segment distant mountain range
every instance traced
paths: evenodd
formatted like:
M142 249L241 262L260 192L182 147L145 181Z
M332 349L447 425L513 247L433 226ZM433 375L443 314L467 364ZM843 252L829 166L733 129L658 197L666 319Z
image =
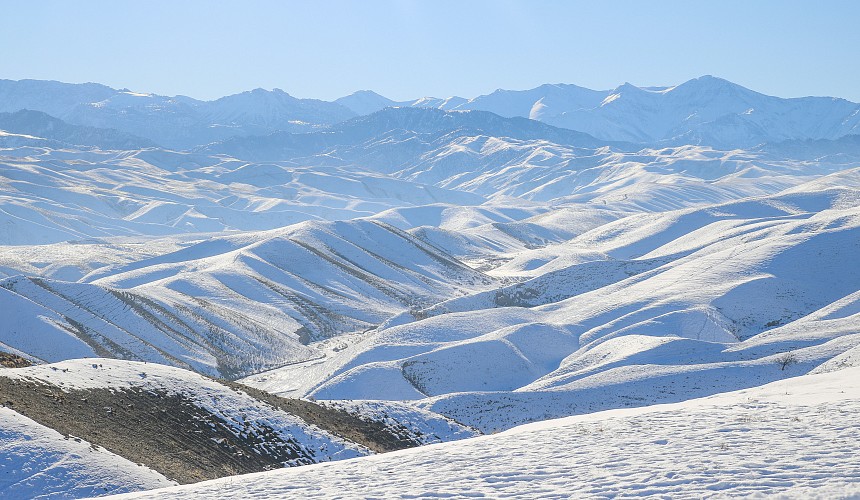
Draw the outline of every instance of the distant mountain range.
M0 112L12 112L24 109L41 111L75 125L114 129L148 139L168 148L183 149L240 135L267 134L277 130L307 131L317 127L333 124L355 116L354 112L339 104L309 99L297 99L278 89L270 91L259 89L225 97L212 101L201 101L183 96L169 97L115 89L97 84L69 84L51 81L23 80L18 81L0 80Z
M401 168L403 160L439 147L459 137L472 136L503 137L518 140L542 140L573 147L592 148L608 145L635 150L641 147L632 144L601 140L581 132L555 127L536 121L518 117L503 117L486 111L448 112L433 108L398 108L388 107L374 113L354 118L319 131L307 133L275 132L266 136L239 136L198 148L198 152L227 154L239 158L256 161L282 160L337 151L337 157L354 161L373 155L373 169L388 172Z
M158 147L153 141L139 137L112 128L101 128L69 124L44 112L27 110L25 109L10 113L0 113L0 129L13 134L19 138L24 137L43 139L51 142L54 146L58 145L92 146L106 149L127 150Z
M73 84L33 80L0 80L0 112L14 112L24 109L40 111L74 125L112 129L143 138L169 148L184 150L236 137L268 135L277 132L299 133L321 131L355 117L369 115L389 107L432 109L448 111L485 111L507 118L526 118L557 127L582 132L604 142L628 142L653 146L707 145L722 149L748 148L764 143L798 140L835 139L860 132L860 104L832 97L779 98L761 94L720 78L705 76L671 87L639 87L626 83L612 90L594 90L567 84L546 84L526 91L500 90L470 99L454 97L444 99L429 97L406 101L395 101L368 90L359 91L331 102L296 98L279 89L257 89L206 102L183 96L168 97L113 88L97 84Z

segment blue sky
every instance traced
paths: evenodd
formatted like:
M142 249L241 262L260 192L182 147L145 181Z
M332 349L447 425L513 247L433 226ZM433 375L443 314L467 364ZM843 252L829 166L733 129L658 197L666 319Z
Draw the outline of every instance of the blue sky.
M470 98L499 88L526 89L545 83L572 83L596 89L609 89L627 81L639 85L668 85L706 74L720 76L758 91L779 96L832 95L860 102L860 29L860 1L729 0L705 1L490 1L476 0L446 1L208 1L194 0L100 1L30 1L4 2L0 27L0 79L36 78L75 82L93 81L136 90L209 99L254 88L281 88L295 96L331 99L362 89L372 89L394 99L458 95Z

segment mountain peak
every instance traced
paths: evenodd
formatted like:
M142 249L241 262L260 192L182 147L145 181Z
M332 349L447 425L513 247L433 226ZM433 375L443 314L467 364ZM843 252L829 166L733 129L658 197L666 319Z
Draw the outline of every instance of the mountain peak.
M358 115L366 115L380 110L384 108L398 104L394 101L383 96L371 90L359 90L347 96L336 99L334 102L343 106L349 109Z
M372 90L367 89L363 89L354 92L346 97L350 97L354 96L359 97L375 97L377 98L388 99L380 94Z
M739 85L725 79L709 75L703 75L703 76L692 79L677 86L673 89L691 88L704 89L718 89L722 88L733 89L745 89Z

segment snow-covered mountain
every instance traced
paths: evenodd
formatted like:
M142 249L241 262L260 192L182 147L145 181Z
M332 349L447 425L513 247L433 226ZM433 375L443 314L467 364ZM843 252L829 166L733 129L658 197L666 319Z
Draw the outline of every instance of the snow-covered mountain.
M447 100L428 98L411 101L396 102L366 91L337 100L360 114L367 114L388 106L425 107L453 110L475 110L488 111L504 117L526 117L559 127L585 132L602 140L671 145L694 144L707 145L718 148L748 148L762 143L789 140L837 139L843 136L860 133L860 104L828 97L809 97L785 99L765 95L717 77L703 76L675 86L661 87L640 87L627 83L610 90L597 91L569 84L548 84L522 91L499 89L489 94L466 100L458 98Z
M628 82L611 90L593 90L570 84L547 84L528 90L500 90L469 99L459 97L439 98L428 97L398 102L365 89L331 102L296 98L279 89L257 89L207 102L181 96L169 97L124 89L116 90L99 84L66 84L58 82L30 80L0 80L0 112L13 112L25 109L41 111L75 125L119 130L174 149L188 149L235 137L266 135L275 132L309 132L322 130L353 117L372 114L389 107L490 112L508 118L528 118L559 127L583 132L606 142L631 142L650 145L705 145L722 149L748 148L764 143L792 140L838 139L845 135L860 134L860 104L829 97L780 98L764 95L717 77L705 76L670 87L638 87Z
M480 96L458 106L454 109L490 111L501 116L510 117L518 116L548 122L550 118L565 113L596 108L607 96L606 91L597 91L569 84L545 84L533 89L520 91L499 89L487 95Z
M607 440L580 436L581 426L646 423L648 432L623 441L655 461L695 450L706 464L722 456L723 449L701 450L700 440L676 431L684 420L709 428L738 417L738 394L692 403L684 401L742 389L769 402L761 413L777 424L750 428L756 445L725 438L743 453L753 453L793 411L818 426L827 412L853 408L854 392L811 404L770 400L771 388L837 386L860 366L860 150L856 104L832 98L777 99L709 76L673 87L640 88L627 84L606 93L568 85L546 85L527 91L499 91L478 98L397 102L363 91L329 104L259 89L209 102L54 82L0 82L0 156L0 363L39 365L0 370L0 402L11 419L0 427L0 448L18 456L6 468L31 496L73 487L62 473L76 474L79 494L124 491L359 455L513 429L482 441L438 447L477 463L489 460L502 479L526 469L512 458L530 441L550 450L560 434L557 468L569 475L614 483L593 489L594 495L627 494L635 487L622 478L653 471L638 463L620 476L576 474L569 449L599 457ZM638 481L659 494L696 496L727 481L696 475L685 481ZM125 420L172 444L151 463L140 458L149 445L119 439ZM172 453L221 458L190 475L174 475L164 461ZM797 479L797 486L847 488L833 473L820 477L823 449L814 447L810 476ZM463 484L497 494L466 467L444 473ZM354 472L385 457L306 469ZM433 449L399 455L407 464L439 461ZM126 483L109 482L104 472L112 464L129 473ZM35 476L16 463L56 468L58 475ZM734 494L754 493L753 480L732 481ZM821 424L853 434L857 425L838 419ZM236 481L237 492L258 491L256 480ZM658 403L678 406L599 414ZM571 419L530 428L522 424L559 417ZM784 440L779 456L794 456L793 440ZM513 450L488 459L485 447ZM105 422L113 431L94 429L89 421ZM367 493L386 494L389 483ZM92 443L95 455L78 456ZM680 436L676 448L664 436Z
M354 116L348 109L336 103L310 99L299 99L291 96L279 88L269 91L259 88L254 90L220 98L200 105L202 112L214 126L241 127L250 132L255 128L261 133L276 130L286 130L304 126L336 123Z
M65 147L84 146L90 146L108 150L131 150L156 147L157 145L152 141L113 129L104 129L70 124L40 111L20 110L13 113L0 113L0 130L17 135L22 135L44 139L47 142L34 141L30 144L57 148L58 143Z
M387 107L400 107L429 108L445 110L453 110L469 101L465 98L454 96L447 98L443 98L425 97L417 99L405 101L394 101L378 94L370 90L361 90L349 95L337 99L333 102L343 105L359 115L365 115L374 113L382 110Z
M278 130L309 130L341 121L355 115L349 109L336 103L307 99L297 99L278 89L271 91L259 89L221 98L214 101L201 101L183 96L170 97L124 89L118 90L98 84L68 84L50 81L24 80L17 81L0 80L0 112L13 112L25 109L43 112L75 125L112 129L148 139L158 144L175 149L185 149L239 135L266 134Z
M647 143L666 142L673 144L708 144L716 147L743 148L766 142L773 142L790 139L834 139L860 131L860 105L845 100L826 97L811 97L784 99L764 95L719 78L704 76L673 87L662 89L647 89L625 84L612 90L599 106L588 109L571 109L543 119L551 124L583 131L604 139L624 140Z

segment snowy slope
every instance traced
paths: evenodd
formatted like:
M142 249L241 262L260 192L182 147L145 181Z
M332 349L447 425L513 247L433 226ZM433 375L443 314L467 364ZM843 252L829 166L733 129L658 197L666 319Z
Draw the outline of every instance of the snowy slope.
M20 368L0 368L0 390L4 403L0 428L1 474L7 475L0 483L0 492L22 498L62 493L61 486L82 491L77 496L160 487L171 483L165 476L182 484L229 475L352 458L369 454L472 437L480 433L431 412L404 404L373 402L330 402L323 406L310 401L281 399L243 386L215 380L184 370L157 364L98 358L86 358L45 365ZM32 473L39 462L49 467L49 472ZM127 478L110 477L118 469L129 472ZM133 465L128 460L151 468Z
M305 422L298 417L267 405L245 393L231 389L216 381L188 371L157 364L98 358L82 358L54 364L12 369L0 369L0 376L13 379L42 382L63 390L107 388L115 392L136 387L145 391L161 391L167 394L179 394L192 404L221 419L237 437L243 433L273 434L284 442L295 444L298 448L294 459L287 466L354 457L369 453L365 447L344 440Z
M79 498L158 488L176 484L158 473L114 454L77 437L64 436L56 431L41 425L5 407L0 407L0 467L0 496L7 499L64 498Z
M0 331L0 343L35 360L54 361L92 354L176 365L216 376L234 377L290 363L318 358L320 354L309 342L369 329L403 311L422 308L457 295L487 288L494 281L412 235L380 222L361 220L327 223L308 222L278 230L210 239L170 253L119 266L98 269L78 282L19 276L0 281L0 298L9 303L6 328Z
M490 436L348 461L251 475L128 495L120 498L282 498L286 496L321 499L346 494L353 497L485 496L495 498L538 497L546 498L640 496L691 498L734 496L779 495L795 498L843 498L860 494L860 472L855 457L860 431L855 416L860 409L860 370L853 368L826 374L787 379L758 388L675 404L603 412L528 425Z
M496 276L533 275L529 281L449 301L390 320L363 341L311 364L285 367L259 382L252 376L246 382L269 390L327 398L419 399L422 405L488 432L533 420L618 407L679 400L765 383L791 373L805 373L858 345L855 313L823 323L813 320L844 301L851 302L860 285L856 261L860 199L856 190L834 189L809 191L660 214L639 214L604 224L567 242L527 251L492 271ZM793 362L780 367L780 358L790 354ZM797 335L811 324L817 334ZM279 388L279 380L291 381Z
M22 147L0 152L0 245L30 245L115 236L157 236L218 231L271 229L306 220L321 219L342 219L370 215L394 207L440 202L463 204L479 204L484 200L480 196L423 185L348 166L302 167L291 162L260 164L222 158L152 150L122 152L65 150Z

